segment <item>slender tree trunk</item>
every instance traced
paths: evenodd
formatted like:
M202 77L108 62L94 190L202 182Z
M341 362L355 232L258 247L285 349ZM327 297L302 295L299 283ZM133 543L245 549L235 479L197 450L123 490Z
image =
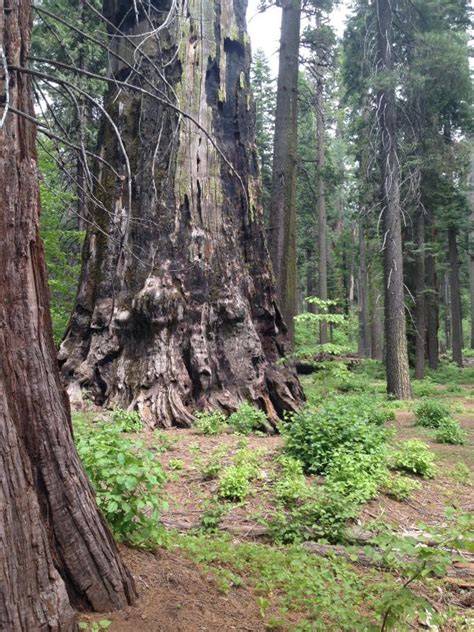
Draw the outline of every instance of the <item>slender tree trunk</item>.
M458 366L463 367L462 349L463 343L462 327L461 304L459 274L459 258L458 254L456 229L451 226L448 230L448 242L449 272L449 276L451 295L451 321L452 343L452 354L453 360Z
M438 287L436 269L435 246L435 228L432 213L428 209L426 220L426 233L429 237L429 244L426 250L425 269L426 267L426 287L427 291L425 301L426 317L428 364L430 369L434 370L438 370L439 350L438 336L439 320L439 312Z
M470 287L471 324L470 345L472 350L474 347L474 146L471 147L470 164L470 169L468 179L468 191L470 210L469 243L469 265ZM474 143L474 139L470 139L472 143Z
M39 238L38 219L39 212L34 125L9 111L0 130L0 546L0 629L10 632L47 632L76 630L75 615L71 606L83 609L108 610L124 607L135 599L133 580L121 561L113 538L95 504L94 497L75 450L67 401L59 381L51 325L43 248ZM0 1L0 46L10 65L27 66L30 37L30 4L25 0L14 0L6 6ZM32 115L31 87L26 75L10 72L8 89L4 73L0 68L0 95L8 94L11 107ZM0 106L0 121L5 111L4 102Z
M296 311L297 260L296 255L296 187L297 141L298 71L301 10L301 0L282 0L282 14L275 128L271 194L270 205L270 250L276 282L277 293L281 307L284 320L288 327L290 342L294 337L294 325L293 321Z
M371 344L370 325L368 309L369 305L368 280L367 263L366 240L365 221L361 219L359 227L359 291L358 295L359 305L359 354L363 357L370 357L371 353ZM362 215L365 213L363 209Z
M319 298L325 302L328 298L328 292L327 265L328 263L326 213L325 171L325 127L324 104L324 84L321 76L317 78L316 93L316 122L317 144L317 189L318 231L319 269ZM328 341L328 324L322 320L320 323L320 344L326 344ZM319 18L317 24L320 28Z
M377 103L377 116L380 138L380 162L382 178L382 188L384 209L383 214L384 283L385 289L385 335L387 382L387 392L401 399L411 399L411 389L409 376L404 299L403 268L401 225L399 163L397 153L397 134L395 89L391 86L379 91ZM392 45L392 11L390 0L377 0L378 40L377 68L379 72L393 73Z
M423 379L425 372L426 332L425 277L425 223L424 210L419 208L415 222L415 243L416 247L415 264L415 326L416 332L415 375L416 379Z
M123 176L119 182L111 172L103 172L97 194L106 209L94 208L96 226L87 232L77 305L60 352L63 374L72 396L88 389L98 404L138 409L148 426L191 426L195 409L235 410L242 401L249 401L266 411L273 423L286 409L295 409L303 397L294 372L278 363L286 348L285 326L277 308L269 258L265 245L249 80L250 51L245 29L245 1L224 0L213 3L188 0L186 13L178 2L176 13L156 35L157 39L144 38L142 45L148 55L141 58L141 68L152 85L133 75L131 81L159 96L161 101L128 89L112 90L107 98L108 111L122 137L130 165L130 173L110 121L105 122L100 136L104 155ZM109 0L105 3L106 16L128 34L149 31L148 16L138 6L138 25L128 3ZM130 70L123 61L114 62L110 71L115 78L128 77ZM150 9L152 23L158 27L168 15L161 9ZM162 102L163 95L193 119L182 117ZM111 37L111 47L123 47L124 39ZM121 53L133 59L132 49ZM202 128L216 141L214 145Z

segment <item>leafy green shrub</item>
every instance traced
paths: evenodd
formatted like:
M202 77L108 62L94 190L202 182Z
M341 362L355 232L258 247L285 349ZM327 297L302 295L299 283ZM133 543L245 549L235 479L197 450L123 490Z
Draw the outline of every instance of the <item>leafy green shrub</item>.
M263 411L256 408L248 402L243 402L235 412L231 414L227 420L228 424L234 428L239 434L247 435L251 433L252 431L264 428L267 420L265 413Z
M287 507L293 506L300 502L310 494L310 489L306 482L303 472L303 468L301 462L291 457L281 456L278 460L281 469L274 487L275 495L276 500Z
M223 412L219 411L214 411L212 412L199 412L195 413L196 422L195 425L198 430L207 435L216 435L223 432L227 424L227 419Z
M356 507L344 496L332 491L325 490L324 488L315 490L310 499L294 509L288 514L280 511L267 522L272 538L277 542L286 543L301 542L307 540L315 540L324 539L332 543L344 541L344 532L347 520L356 516Z
M219 483L218 494L220 498L234 502L242 502L246 497L250 491L251 486L250 485L251 473L247 467L243 465L231 465L223 470L219 478Z
M460 426L458 422L450 418L445 418L440 424L437 429L435 436L437 442L442 443L456 445L463 445L466 440L466 433Z
M417 397L421 398L428 397L435 395L437 391L436 387L433 381L430 377L427 377L422 380L412 380L412 386L413 394Z
M433 478L436 473L436 469L434 465L434 455L426 444L417 439L412 439L403 443L399 450L395 451L392 456L391 464L394 469L407 472L418 475L425 478Z
M301 461L305 472L325 474L332 460L333 455L337 450L344 449L348 451L355 450L366 453L375 452L386 439L386 431L368 422L367 411L361 410L360 405L354 405L349 398L341 398L327 403L318 410L314 411L306 408L293 415L291 423L283 427L283 433L286 439L285 450L287 454Z
M118 408L113 410L111 415L111 419L114 425L122 432L140 432L143 427L142 421L140 415L137 411L130 410L126 410Z
M174 459L170 459L168 463L169 466L171 470L177 471L182 470L184 467L184 462L182 459L176 458Z
M415 407L415 413L416 425L432 428L438 428L441 424L444 421L450 417L450 410L443 404L435 400L426 400Z
M344 449L335 452L327 470L326 487L328 493L336 493L347 498L351 502L361 504L376 496L380 484L386 477L386 450L384 445L369 453L354 450L348 451Z
M94 426L83 422L75 422L75 436L78 452L88 476L95 490L97 503L107 519L117 539L121 541L127 541L138 546L145 546L160 539L160 531L157 525L161 508L167 506L161 499L161 493L165 478L163 470L156 458L155 453L145 448L143 442L126 437L119 429L106 423L101 423Z
M372 380L385 380L386 376L385 366L382 361L366 359L364 360L354 368L354 373L364 376Z
M391 497L398 501L402 501L408 499L413 491L421 488L421 485L417 482L405 476L396 475L385 478L383 485L383 491L386 495Z

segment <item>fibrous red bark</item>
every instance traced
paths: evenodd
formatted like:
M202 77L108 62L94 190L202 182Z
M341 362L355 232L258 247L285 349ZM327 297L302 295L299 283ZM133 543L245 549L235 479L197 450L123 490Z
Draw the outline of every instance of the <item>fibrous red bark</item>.
M277 306L264 235L249 79L250 50L245 28L246 1L223 0L214 3L162 1L147 11L139 6L136 14L127 2L107 0L104 10L110 22L111 74L118 80L126 78L135 88L112 88L106 100L110 120L104 121L101 133L102 152L123 178L104 172L99 174L100 185L95 193L104 205L93 210L95 224L87 233L80 286L76 305L60 354L63 375L72 398L86 390L98 404L137 408L148 426L191 425L194 410L220 408L231 412L245 399L265 410L271 420L299 404L302 394L294 372L278 363L286 347L286 329ZM120 133L130 166L129 170L116 133Z
M135 594L133 580L121 561L113 538L95 504L94 497L74 447L68 406L59 380L53 343L43 251L38 232L39 209L35 149L35 130L32 123L16 115L10 108L33 114L29 83L26 77L14 72L6 73L0 64L0 95L8 95L0 104L0 231L0 629L10 632L67 631L76 629L74 607L108 610L122 607L133 601ZM0 0L0 47L6 61L13 66L25 66L28 54L30 35L30 3L25 0L12 0L6 7Z

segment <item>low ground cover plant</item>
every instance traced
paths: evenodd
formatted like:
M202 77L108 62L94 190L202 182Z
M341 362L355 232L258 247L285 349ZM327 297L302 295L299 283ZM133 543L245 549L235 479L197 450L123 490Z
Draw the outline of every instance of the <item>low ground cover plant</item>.
M436 473L436 468L434 464L435 455L432 453L427 445L418 439L411 439L402 443L399 449L393 452L390 461L392 468L401 471L420 476L424 478L433 478Z
M111 416L111 420L115 427L123 432L130 432L128 433L140 432L143 428L142 420L138 411L130 410L126 410L118 408L112 411Z
M342 449L349 451L353 450L368 454L378 450L387 438L387 431L377 425L381 420L376 414L372 417L369 408L362 408L359 399L353 400L349 397L342 397L328 402L316 410L306 408L297 413L292 417L291 422L282 427L282 432L285 438L285 452L301 462L305 472L313 474L325 474L333 458L335 452ZM375 423L369 423L373 417Z
M227 422L238 434L247 435L256 430L262 430L266 427L267 419L265 413L247 402L243 402L235 412L228 417Z
M436 442L455 445L462 445L466 442L467 434L461 427L458 422L450 418L445 418L437 428L435 435Z
M208 435L216 435L222 433L225 429L227 425L227 419L224 413L220 411L209 412L201 411L195 414L196 421L195 426L201 433Z
M147 546L152 541L156 543L160 540L160 530L158 526L160 511L167 506L162 497L162 490L165 480L165 475L155 453L145 447L143 441L130 438L122 432L121 428L106 422L90 424L77 417L74 424L76 447L87 474L95 490L97 503L108 521L118 541L126 541L138 546Z
M415 415L416 425L429 428L438 428L445 420L450 419L451 415L450 409L444 404L436 400L428 400L423 401L415 407Z

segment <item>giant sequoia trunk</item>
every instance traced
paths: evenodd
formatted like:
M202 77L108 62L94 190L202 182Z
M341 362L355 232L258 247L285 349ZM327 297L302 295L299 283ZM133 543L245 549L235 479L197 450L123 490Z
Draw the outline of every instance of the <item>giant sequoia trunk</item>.
M403 267L401 225L399 160L397 154L397 132L395 87L387 86L379 91L377 102L377 118L380 137L380 148L379 157L382 177L383 217L384 282L385 288L385 350L387 377L387 391L399 399L411 399L411 392L408 363L404 298ZM393 73L392 29L393 14L390 0L376 0L378 29L377 54L377 68L379 72Z
M93 494L74 447L68 408L59 380L53 343L43 251L38 234L38 199L34 125L10 111L5 112L5 101L0 102L0 197L0 630L11 632L44 632L75 630L75 616L72 607L108 610L122 607L134 600L135 592L132 579L120 560L115 543L95 503ZM8 10L0 0L0 49L5 52L9 65L26 66L29 46L30 28L29 1L13 0L8 3ZM0 65L0 95L8 93L10 108L33 114L27 77L10 72L8 90L6 77Z
M289 335L292 342L294 336L294 326L293 319L296 313L297 261L296 248L296 190L298 79L301 8L301 0L281 0L282 14L276 110L270 207L270 248L278 295L284 317L289 328Z
M277 363L285 352L286 328L278 310L264 237L257 162L253 136L253 109L249 85L250 50L245 28L245 0L157 2L147 15L124 0L106 0L113 63L110 72L119 81L126 78L136 87L111 88L106 107L117 129L106 119L101 133L102 151L107 161L113 164L120 177L102 172L96 194L104 208L95 207L95 224L87 233L83 256L83 266L76 306L59 356L71 398L86 390L98 404L136 408L148 426L190 426L194 410L220 408L232 412L244 399L255 403L274 421L284 410L296 408L303 395L293 372ZM128 160L116 135L119 131Z

